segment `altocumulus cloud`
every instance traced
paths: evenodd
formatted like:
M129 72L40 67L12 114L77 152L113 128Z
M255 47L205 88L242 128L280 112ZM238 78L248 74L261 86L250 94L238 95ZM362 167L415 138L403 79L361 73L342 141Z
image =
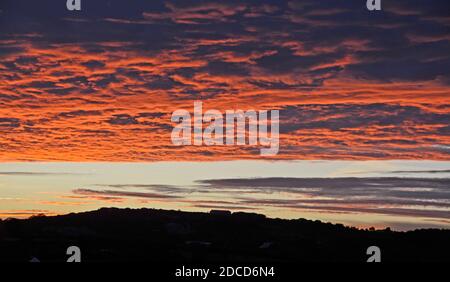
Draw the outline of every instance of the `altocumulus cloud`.
M385 1L382 12L372 13L365 9L365 1L306 0L276 1L263 0L231 1L208 0L194 1L163 0L126 2L121 0L85 1L81 14L66 11L64 1L43 0L39 1L4 0L1 7L0 32L0 79L4 82L0 86L0 143L3 149L0 160L130 161L254 159L259 157L253 148L174 148L170 141L170 114L176 109L192 104L196 100L207 100L206 107L222 110L235 108L278 109L282 113L280 159L429 159L448 160L450 64L448 22L449 1L443 0Z

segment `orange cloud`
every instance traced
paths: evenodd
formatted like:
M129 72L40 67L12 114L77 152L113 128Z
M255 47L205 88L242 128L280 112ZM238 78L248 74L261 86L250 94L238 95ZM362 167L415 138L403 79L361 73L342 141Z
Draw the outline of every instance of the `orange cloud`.
M346 4L341 7L325 7L314 1L302 4L295 1L286 6L270 4L260 6L227 4L208 1L199 5L188 6L180 2L169 1L151 10L144 7L133 16L118 18L107 16L54 19L53 26L63 22L71 27L89 31L82 34L69 31L63 33L48 26L41 26L26 33L11 26L3 27L0 70L0 161L135 161L260 159L254 147L175 147L170 140L172 111L182 108L192 110L194 100L202 100L205 108L223 111L230 109L279 109L281 116L281 149L277 159L418 159L449 160L449 143L450 87L447 73L449 37L438 30L428 35L416 27L430 24L426 19L437 17L432 25L442 25L442 19L430 11L422 15L419 11L407 11L417 16L415 24L405 19L397 5L393 6L392 19L385 23L375 19L369 24L358 15L346 17L354 11ZM85 29L86 23L94 28Z

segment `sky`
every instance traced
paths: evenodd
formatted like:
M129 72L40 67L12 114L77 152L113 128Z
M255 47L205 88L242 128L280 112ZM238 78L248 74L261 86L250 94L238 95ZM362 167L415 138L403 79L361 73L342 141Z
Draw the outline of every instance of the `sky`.
M254 211L285 218L304 216L361 226L390 224L402 229L433 226L448 226L450 210L448 171L450 167L450 3L444 0L382 1L383 11L367 11L365 0L219 1L192 0L152 1L82 1L82 11L67 11L65 0L3 0L0 4L0 183L0 217L19 216L40 213L53 214L87 210L105 205L155 207L205 210L216 207ZM280 110L280 150L277 156L261 157L259 149L252 146L174 146L171 141L171 113L178 109L193 110L194 101L202 101L204 110ZM253 197L241 198L239 188ZM356 174L345 171L350 163Z
M409 230L415 228L450 228L450 184L448 163L436 161L246 161L211 162L91 163L14 163L0 164L0 218L15 217L23 218L38 214L56 215L108 207L157 208L207 212L213 209L262 213L270 217L285 218L308 218L366 228L370 227L383 228L388 226L396 230Z

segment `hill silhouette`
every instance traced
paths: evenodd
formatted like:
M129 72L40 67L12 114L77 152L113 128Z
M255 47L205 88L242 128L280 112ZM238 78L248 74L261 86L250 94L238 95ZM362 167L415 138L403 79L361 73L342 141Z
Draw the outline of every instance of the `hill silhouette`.
M13 219L0 221L0 261L28 261L36 256L41 262L64 262L67 258L66 249L73 245L81 247L83 262L117 261L170 262L272 262L276 263L291 262L315 262L346 261L365 262L368 257L365 250L370 246L379 246L382 252L382 260L387 262L426 261L450 261L450 230L427 229L404 232L396 232L389 230L362 230L341 225L301 219L294 220L274 219L267 218L263 215L249 213L221 211L212 211L208 213L173 211L149 209L129 209L103 208L95 211L49 217L38 216L23 220Z

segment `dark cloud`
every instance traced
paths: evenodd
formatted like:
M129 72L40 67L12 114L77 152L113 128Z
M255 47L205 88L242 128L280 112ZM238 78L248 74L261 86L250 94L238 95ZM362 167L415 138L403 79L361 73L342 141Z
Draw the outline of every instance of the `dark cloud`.
M102 115L102 112L100 111L94 110L90 111L80 110L76 110L78 111L63 112L59 114L58 113L58 117L67 118L75 118L83 116L95 116Z
M73 84L79 86L85 86L89 84L89 80L88 77L84 76L72 76L72 77L59 80L60 83L66 83Z
M306 72L312 67L342 58L344 54L339 52L322 54L307 56L299 56L294 54L292 50L286 49L281 49L277 51L277 53L272 55L266 56L256 60L256 63L262 68L269 72L279 73Z
M0 128L15 128L20 127L20 120L16 118L0 118Z
M132 125L140 123L136 120L136 118L131 116L127 114L117 114L110 118L107 122L113 125Z
M74 190L75 194L149 198L156 197L174 199L178 202L188 204L194 207L203 208L241 210L252 209L256 210L267 207L333 213L357 213L432 218L438 220L448 220L450 216L450 178L409 178L387 177L342 177L340 178L246 178L199 180L196 185L184 187L169 185L139 184L127 184L95 185L101 187L108 187L108 190L80 189ZM205 201L205 196L211 199Z
M111 137L116 135L116 133L112 131L106 130L97 130L87 129L86 130L82 130L78 131L80 132L82 137Z
M138 192L123 191L109 190L102 190L82 189L77 189L73 190L73 194L92 196L102 196L125 197L139 198L148 199L177 199L181 197L171 195L159 194L154 193Z
M249 72L246 68L246 67L241 64L216 61L213 61L208 63L208 65L205 70L207 70L210 74L214 75L225 76L248 76Z
M411 106L380 104L367 104L363 105L351 104L315 105L303 105L286 107L280 111L280 118L281 122L280 129L281 132L289 132L300 129L326 128L332 130L339 130L347 128L360 128L372 125L383 126L400 126L404 124L414 125L415 124L441 125L450 118L448 114L427 111L422 108ZM415 140L401 140L407 142Z
M19 53L20 53L25 50L24 49L20 47L10 46L0 46L0 57L3 57Z
M99 89L102 89L107 87L112 83L119 82L120 80L113 74L96 74L91 77L93 85Z
M240 205L235 205L229 204L231 205L215 204L207 204L199 203L195 203L191 206L198 208L210 209L227 210L240 210L238 211L247 210L256 210L259 208Z
M450 179L416 178L396 178L392 177L370 178L349 178L343 177L341 178L263 178L241 179L228 179L206 180L197 181L199 183L222 187L247 187L270 188L299 188L314 189L318 188L325 189L333 189L328 192L339 193L340 189L344 190L349 189L365 190L369 191L374 190L381 190L391 188L417 188L424 187L440 189L446 192Z
M299 199L281 200L277 199L273 200L269 199L258 200L254 199L247 199L243 198L240 202L253 205L264 205L281 206L294 207L298 205L298 207L308 205L313 208L319 207L323 207L325 205L332 205L336 206L343 205L360 205L367 206L394 205L408 206L437 207L448 208L450 205L450 203L431 201L422 200L414 199L369 199L365 198L359 199L350 198L346 199Z
M222 179L197 181L204 188L202 189L234 195L235 204L256 207L272 207L334 213L361 213L446 219L450 219L450 180L446 178L433 179L429 178L257 178L255 179ZM268 193L273 194L269 200L263 195ZM276 195L284 192L284 196L280 200Z
M102 62L94 60L90 60L90 61L82 63L81 65L82 65L90 69L95 69L102 68L106 65Z
M423 81L436 79L441 76L448 76L450 68L450 58L442 59L437 59L433 61L429 61L407 60L402 57L397 60L386 60L370 63L362 63L349 66L346 71L358 76L383 81L408 80L416 80Z
M406 170L402 171L392 171L388 173L399 174L428 174L445 173L450 173L450 170Z
M204 1L192 3L173 1L153 1L123 5L123 1L96 1L92 3L83 3L83 12L75 15L65 9L65 3L59 5L50 0L42 1L37 4L22 0L6 0L2 6L4 19L2 23L3 39L16 38L34 32L41 35L32 39L36 45L63 43L81 43L88 52L104 52L105 48L97 42L119 41L131 43L119 50L133 50L145 53L183 47L187 41L193 42L204 39L217 40L253 35L252 42L219 43L214 46L200 45L190 51L193 58L200 58L222 51L234 51L238 54L248 54L256 50L277 50L275 54L254 60L258 66L271 73L305 72L313 66L334 61L352 53L360 59L346 68L348 74L378 80L433 80L440 76L447 76L450 63L447 51L449 43L447 22L449 6L448 1L398 1L394 4L384 3L383 13L369 13L365 8L365 3L359 0L345 1L294 1L275 3L271 1ZM207 68L211 73L219 75L249 75L248 64L237 64L212 60ZM309 55L297 55L293 49L280 46L293 41L302 42L307 51L329 46L330 51ZM368 41L367 50L351 50L344 43L350 40ZM91 60L80 64L91 69L104 68L104 61ZM442 39L429 42L413 42L409 37L429 36ZM20 51L19 46L6 46L0 49L0 53L7 54ZM167 90L170 83L166 82L154 82ZM251 29L261 31L256 35Z
M382 178L267 178L245 179L229 179L207 180L198 181L199 184L204 185L204 189L218 190L226 190L241 194L250 193L277 193L282 192L289 193L296 197L303 196L312 200L311 204L338 203L346 204L352 203L371 204L414 205L428 205L433 206L436 202L436 206L450 208L450 179L446 178L406 178L384 177ZM332 198L325 200L319 198ZM305 201L309 201L300 199L299 202ZM293 203L289 201L286 203Z
M144 85L150 89L161 90L169 90L177 86L181 86L182 84L176 81L169 77L163 77L159 76L161 77L156 77L151 81Z
M143 189L151 191L158 193L171 194L186 194L190 192L189 188L184 188L172 185L167 185L147 184L113 184L109 185L95 185L98 186L103 187L105 186L110 188L119 189Z

